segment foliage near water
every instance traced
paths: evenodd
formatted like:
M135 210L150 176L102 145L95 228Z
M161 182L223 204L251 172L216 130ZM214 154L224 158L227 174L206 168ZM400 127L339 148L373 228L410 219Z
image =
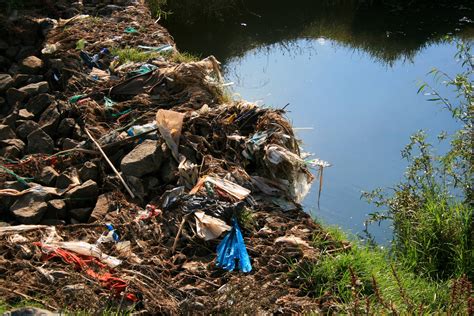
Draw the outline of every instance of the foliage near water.
M340 251L326 251L324 245L328 241L315 234L313 245L322 251L317 261L295 266L291 274L293 280L299 282L303 293L319 299L325 312L374 315L385 314L430 314L437 313L466 314L473 311L474 299L471 295L471 283L465 278L442 281L433 281L425 278L413 272L403 264L391 258L387 250L360 245L355 242L348 248L340 248ZM332 238L331 243L338 242L342 245L347 238L341 231L333 228L327 228Z
M456 100L447 100L433 87L425 83L418 90L430 96L430 101L441 103L460 125L460 129L452 135L442 134L437 137L441 141L449 141L449 150L443 154L437 154L434 150L435 146L428 142L426 132L420 131L413 135L410 142L402 152L402 156L409 164L403 181L395 186L391 192L384 192L379 189L373 192L365 193L365 197L379 207L384 207L385 211L373 213L370 221L376 221L388 219L392 221L394 230L392 248L394 256L413 271L433 279L447 279L466 275L470 281L474 281L474 216L473 183L473 142L474 85L473 81L474 67L474 58L471 53L471 44L459 43L457 57L464 70L453 77L437 69L431 71L437 80L456 92Z

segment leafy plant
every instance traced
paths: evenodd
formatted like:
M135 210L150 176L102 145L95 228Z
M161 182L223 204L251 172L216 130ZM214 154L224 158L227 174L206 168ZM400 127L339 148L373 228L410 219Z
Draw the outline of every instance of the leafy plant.
M474 146L473 129L474 97L473 91L474 58L471 53L471 45L461 42L457 44L458 52L455 57L460 61L463 71L453 77L435 68L430 72L436 80L455 90L456 94L455 100L446 99L435 89L426 82L417 90L430 96L429 101L441 103L460 124L460 129L450 136L445 132L438 136L440 142L449 140L449 150L444 154L438 155L433 152L434 146L427 141L427 134L421 130L410 137L410 142L402 151L402 156L409 164L403 181L395 186L389 194L379 189L362 195L378 207L386 207L385 211L372 213L368 222L390 219L393 223L394 233L392 250L394 255L415 272L424 274L435 279L441 278L446 279L466 275L472 281L474 277L474 241L473 150Z

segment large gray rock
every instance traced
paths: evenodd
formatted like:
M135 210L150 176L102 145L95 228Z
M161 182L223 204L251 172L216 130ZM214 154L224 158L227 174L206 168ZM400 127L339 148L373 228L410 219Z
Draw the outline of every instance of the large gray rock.
M71 217L72 218L82 223L84 223L88 222L89 219L92 211L92 208L88 207L86 208L78 208L70 210L69 213Z
M56 103L52 103L41 115L40 119L39 119L38 123L43 130L45 132L51 136L52 137L53 137L57 134L57 130L60 120L60 114L58 110L57 111Z
M13 77L14 82L13 85L15 88L19 88L24 86L28 84L35 83L42 81L44 81L44 77L41 75L18 74L17 74Z
M47 93L49 91L49 87L48 82L44 81L40 81L42 82L34 83L30 84L19 89L20 91L25 92L30 96L32 96L43 93Z
M88 180L92 180L97 181L99 172L98 166L93 162L92 161L88 161L84 163L84 164L79 170L79 174L80 180L84 182Z
M35 122L31 120L28 120L19 125L16 130L16 133L21 139L26 140L28 135L35 130L40 128L38 123Z
M39 178L40 182L48 186L54 186L59 175L59 174L54 168L50 166L47 166L42 169L42 170Z
M13 78L8 74L0 74L0 93L4 93L8 88L10 88L13 83Z
M54 145L53 141L49 135L45 133L42 129L39 128L30 133L27 137L27 152L31 154L39 153L52 154L54 151Z
M36 115L40 114L54 102L54 97L48 94L39 94L29 100L25 107L30 112Z
M24 155L23 154L25 147L25 143L19 139L9 139L5 140L1 140L0 143L0 156L11 159L15 159L20 158Z
M121 164L121 170L126 176L139 177L159 170L162 160L162 151L158 141L154 140L146 140L137 146L122 159Z
M97 200L96 204L90 216L89 221L89 222L93 222L104 219L107 213L112 210L114 203L114 199L112 194L110 193L106 193L101 195L100 195Z
M10 209L10 210L18 221L23 224L36 224L40 222L44 214L48 208L47 202L49 195L46 193L39 190L37 191L33 191L19 197L13 204Z
M22 60L20 64L20 68L22 72L29 74L36 74L40 73L44 65L43 61L39 58L35 56L29 56Z
M7 125L0 125L0 140L8 139L12 139L16 138L16 136L12 129Z
M15 104L23 102L28 96L28 93L15 88L9 88L6 93L6 95L7 103L11 106L15 105Z
M80 183L79 175L78 174L77 169L73 167L70 167L58 176L56 183L56 187L60 189L67 189L69 186L74 185L79 185Z
M61 199L55 199L48 201L48 209L45 214L42 220L47 219L54 219L65 220L67 217L67 206L65 201Z
M74 127L76 123L74 119L72 118L64 118L59 124L57 131L59 136L65 137L69 137L72 133L74 129Z
M71 189L65 193L65 197L69 199L86 200L97 199L98 193L98 187L96 182L92 180L89 180L79 186L77 186Z

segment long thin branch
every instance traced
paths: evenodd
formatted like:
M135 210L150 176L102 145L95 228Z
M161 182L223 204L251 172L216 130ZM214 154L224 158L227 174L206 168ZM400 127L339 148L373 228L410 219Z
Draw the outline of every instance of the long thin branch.
M128 185L120 174L107 156L98 143L92 136L87 128L85 128L85 131L89 138L92 140L99 150L116 175L117 175L128 192L132 198L135 198L135 196Z

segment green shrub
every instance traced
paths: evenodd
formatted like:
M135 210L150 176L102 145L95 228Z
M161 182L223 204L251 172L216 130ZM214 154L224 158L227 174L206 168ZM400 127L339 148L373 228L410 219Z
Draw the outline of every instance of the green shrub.
M414 271L436 279L447 279L466 275L472 282L474 278L474 214L473 185L474 139L473 135L474 87L472 79L474 72L474 58L471 53L471 46L464 43L458 43L458 52L455 57L460 60L463 71L453 77L435 68L430 72L435 78L456 91L456 99L451 101L441 96L439 92L427 84L421 86L418 92L426 92L430 97L429 101L439 102L448 110L461 127L454 135L442 134L438 136L440 141L450 140L450 148L446 154L438 155L433 152L433 145L427 142L425 133L420 131L411 137L411 141L402 152L402 156L409 164L404 179L389 194L379 189L363 195L378 207L386 207L385 211L371 214L369 222L392 219L394 231L392 248L394 255Z

